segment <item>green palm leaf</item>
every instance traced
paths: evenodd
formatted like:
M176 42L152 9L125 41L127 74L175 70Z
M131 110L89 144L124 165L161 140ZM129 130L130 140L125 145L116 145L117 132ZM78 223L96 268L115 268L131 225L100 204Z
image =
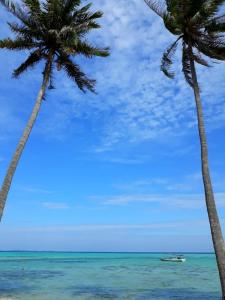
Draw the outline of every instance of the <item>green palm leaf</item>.
M190 62L192 58L196 64L200 64L206 67L210 67L210 63L205 58L220 60L225 60L225 43L223 35L222 37L220 32L225 32L225 15L219 15L221 5L225 3L225 0L186 0L182 1L178 0L165 0L166 8L163 13L163 17L165 26L173 35L177 35L178 39L164 52L162 60L161 69L167 77L174 78L175 73L171 70L173 62L173 56L177 47L177 40L182 39L183 43L182 56L183 72L186 80L191 87L194 87L190 76ZM151 9L161 16L161 7L158 1L145 1ZM191 45L192 51L192 57L187 57L190 55L188 49L188 45Z
M18 68L14 70L13 75L15 77L19 77L19 76L30 68L35 66L38 62L40 62L43 57L41 52L38 50L33 52L29 55L29 56Z
M178 42L180 38L179 38L173 43L172 43L164 53L162 58L161 69L167 77L173 79L175 74L171 71L171 67L173 63L172 59L176 51Z
M94 85L95 87L95 80L90 79L86 76L84 72L81 71L80 67L71 60L68 55L64 54L65 53L60 53L60 54L56 61L59 67L59 69L63 68L65 71L68 77L74 81L76 83L80 90L81 90L84 92L87 90L94 92L95 92Z
M101 28L97 20L102 17L102 11L90 11L91 4L87 4L81 7L81 0L47 0L43 1L35 0L22 0L22 6L11 1L6 1L0 0L3 5L20 20L20 23L14 22L9 23L9 27L14 34L15 38L8 38L0 40L0 48L4 48L12 50L31 50L31 54L14 72L14 76L19 76L30 68L35 66L42 59L46 61L51 60L52 76L55 67L60 65L71 79L76 82L78 87L83 91L87 90L94 91L94 87L95 81L90 79L81 71L79 66L72 61L71 57L78 55L82 55L87 58L91 58L95 56L104 57L109 56L109 49L92 45L87 40L86 36L92 29Z

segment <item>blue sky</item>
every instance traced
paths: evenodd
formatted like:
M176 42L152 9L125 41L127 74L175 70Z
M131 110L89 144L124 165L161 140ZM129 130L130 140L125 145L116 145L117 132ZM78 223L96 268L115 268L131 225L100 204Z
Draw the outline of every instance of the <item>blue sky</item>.
M39 250L101 251L211 251L212 247L203 193L200 169L199 148L193 97L192 92L183 79L178 52L177 61L174 67L177 72L176 80L172 81L164 77L160 70L160 59L164 50L174 38L163 27L162 23L141 0L120 0L116 1L97 0L93 8L103 10L102 29L92 33L89 38L97 44L111 47L111 58L89 60L77 59L89 76L97 79L97 87L98 95L83 94L62 74L55 73L56 90L49 91L15 176L0 230L0 249ZM17 80L11 78L11 72L24 58L26 54L2 51L0 57L1 73L0 92L0 175L2 179L14 149L31 111L41 82L41 65ZM198 68L198 72L206 120L212 175L221 222L225 224L225 171L224 140L225 110L225 71L224 64L213 64L213 68L208 69ZM1 8L1 38L10 35L5 22L12 18Z

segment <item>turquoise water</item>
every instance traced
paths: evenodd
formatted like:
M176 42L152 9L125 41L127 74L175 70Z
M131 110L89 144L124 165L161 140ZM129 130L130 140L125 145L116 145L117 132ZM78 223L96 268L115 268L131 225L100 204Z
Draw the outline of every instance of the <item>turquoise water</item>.
M155 300L168 299L211 300L220 299L219 281L214 254L186 254L187 261L183 263L160 262L159 258L167 255L163 254L102 253L63 253L11 252L0 252L0 299L21 300L93 300L114 299L118 300L122 299L127 300Z

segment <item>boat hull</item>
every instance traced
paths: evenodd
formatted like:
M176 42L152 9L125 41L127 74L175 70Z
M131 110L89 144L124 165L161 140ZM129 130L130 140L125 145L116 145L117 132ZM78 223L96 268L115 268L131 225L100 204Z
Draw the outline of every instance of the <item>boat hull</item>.
M166 259L165 257L165 259L164 260L163 258L159 260L166 262L184 262L187 260L185 258L179 259L174 259L176 258L172 259L168 259L170 258Z

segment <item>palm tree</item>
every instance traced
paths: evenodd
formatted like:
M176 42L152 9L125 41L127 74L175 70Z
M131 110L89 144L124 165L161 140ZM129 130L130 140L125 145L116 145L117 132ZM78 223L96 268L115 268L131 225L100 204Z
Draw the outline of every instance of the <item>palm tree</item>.
M90 4L81 7L81 0L47 0L43 1L35 0L23 0L21 6L10 1L0 1L5 7L19 19L20 23L10 22L9 26L11 30L15 35L14 39L8 38L0 40L0 48L5 48L11 50L29 50L30 53L26 60L13 72L13 77L19 77L22 73L35 66L42 61L44 62L43 73L43 80L31 115L8 168L0 191L0 220L1 220L6 201L15 172L21 156L39 112L47 88L53 88L52 77L54 69L60 70L64 70L66 74L77 86L83 92L88 91L95 92L95 80L89 79L76 63L72 59L79 55L83 55L88 58L95 56L107 57L109 54L108 48L101 48L91 45L85 38L87 34L93 29L101 28L96 19L102 18L102 11L90 12Z
M225 1L217 0L182 0L166 0L164 4L151 0L144 0L149 7L159 16L164 20L165 27L173 34L178 37L166 50L163 55L161 67L162 71L170 78L174 78L174 73L171 69L173 58L179 42L182 44L182 68L186 81L190 85L194 92L197 114L198 126L201 148L201 154L202 172L206 203L212 236L220 277L223 296L225 300L225 246L219 219L214 198L214 194L210 176L208 157L207 141L204 124L203 111L200 96L200 92L195 65L196 63L208 67L209 64L206 58L218 60L223 60L225 52L223 41L220 35L220 30L225 30L224 21L224 16L217 16L222 5Z

